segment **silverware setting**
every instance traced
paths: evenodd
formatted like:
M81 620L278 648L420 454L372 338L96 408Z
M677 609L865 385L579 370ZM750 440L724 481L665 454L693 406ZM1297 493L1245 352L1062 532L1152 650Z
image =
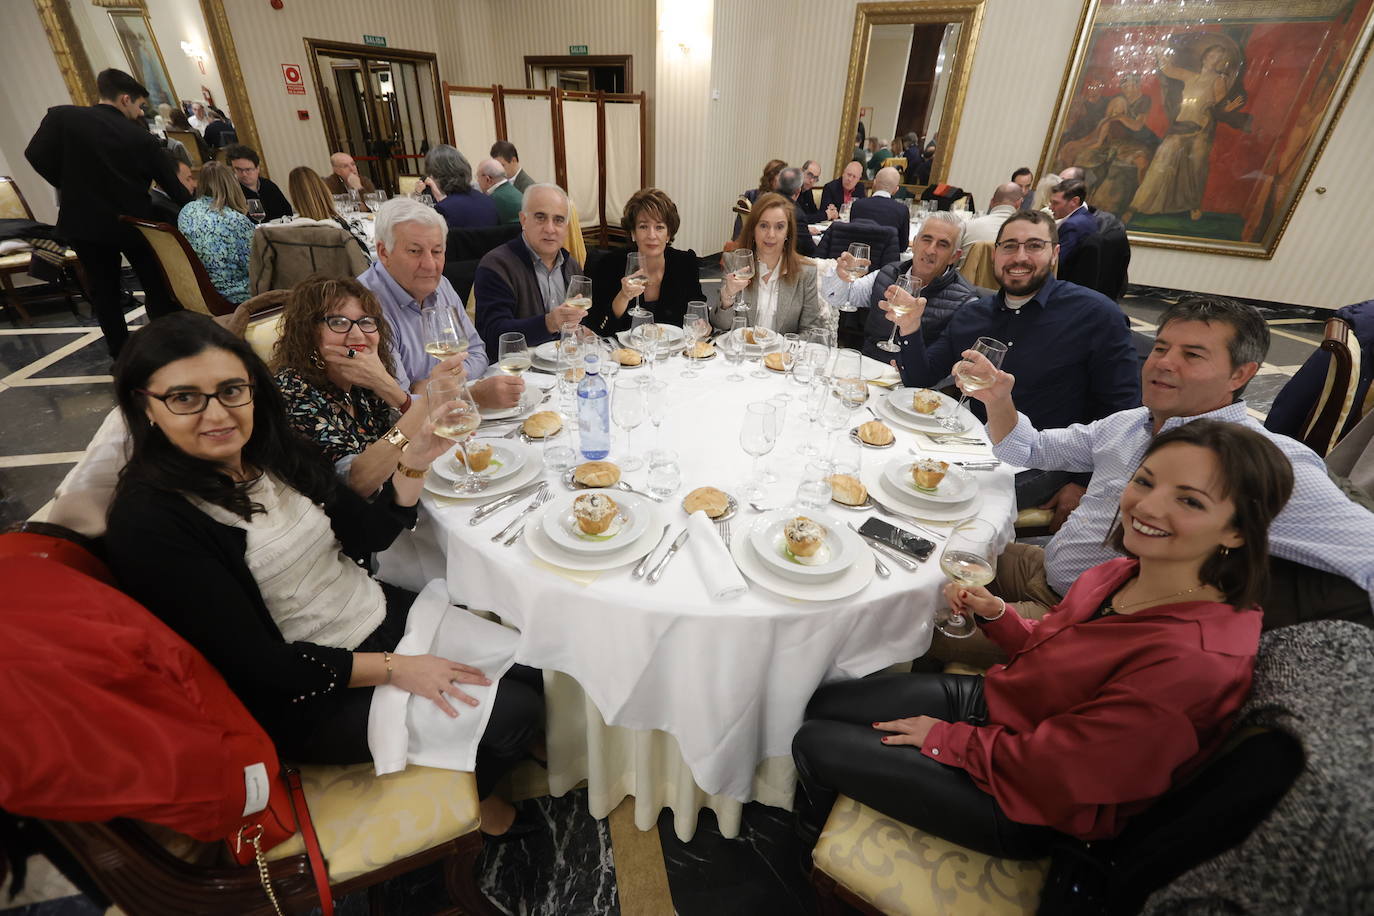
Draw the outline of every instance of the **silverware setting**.
M948 463L972 470L989 470L1000 466L1003 462L994 458L979 459L952 460ZM930 453L921 451L915 448L907 448L910 454L920 457L931 457Z
M908 572L918 571L918 564L894 548L878 539L861 531L852 523L847 523L852 530L867 542L871 548L894 562Z
M673 542L663 557L653 568L648 575L647 579L649 583L657 583L667 565L679 551L689 536L689 529L684 529Z
M529 495L539 486L546 486L546 484L530 483L508 494L483 504L477 508L469 522L469 524L474 526L484 521L491 515Z
M637 579L641 578L645 575L652 557L656 553L666 540L671 529L671 525L664 525L660 539L655 545L639 562L632 571L632 578Z
M715 521L717 532L727 549L731 546L731 529L730 522L728 517L723 517Z
M526 525L522 523L503 543L503 546L510 547L523 535ZM551 498L551 493L545 492L531 508L536 508L548 502Z
M933 433L921 431L915 431L936 444L952 444L987 445L986 441L980 437L965 436L955 433Z
M508 525L490 539L494 543L499 542L513 531L525 516L544 503L549 497L548 486L546 482L540 484L529 504L508 523ZM506 541L507 546L514 541Z

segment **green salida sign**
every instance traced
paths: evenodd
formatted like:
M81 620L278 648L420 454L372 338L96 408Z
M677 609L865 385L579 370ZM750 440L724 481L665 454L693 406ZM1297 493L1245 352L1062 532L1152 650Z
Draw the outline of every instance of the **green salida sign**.
M569 55L576 56L586 56L588 53L588 45L571 45L569 48Z
M364 44L370 46L383 47L387 47L387 40L385 36L369 35L364 34L363 39Z

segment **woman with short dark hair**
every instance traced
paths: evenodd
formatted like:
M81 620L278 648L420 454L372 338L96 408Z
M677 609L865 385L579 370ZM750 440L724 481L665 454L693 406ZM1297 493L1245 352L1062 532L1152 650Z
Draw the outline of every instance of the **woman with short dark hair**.
M642 296L641 305L653 313L655 322L682 326L688 303L707 299L701 287L696 252L674 249L671 244L680 226L680 218L675 204L665 192L655 187L638 190L627 202L622 215L622 226L631 242L630 249L610 252L597 263L593 276L593 304L584 325L605 336L630 327L631 319L626 313L636 295ZM631 251L638 252L641 267L635 276L643 283L642 289L626 275L627 256Z
M914 826L991 856L1040 858L1061 833L1090 841L1115 836L1131 818L1199 769L1217 749L1248 694L1263 617L1254 604L1266 587L1268 528L1293 491L1292 465L1268 438L1238 425L1197 419L1155 437L1121 498L1119 517L1109 541L1127 555L1092 568L1076 581L1060 604L1040 620L1025 619L985 588L946 584L945 595L953 610L972 617L1011 657L982 677L939 674L881 675L823 687L814 694L792 748L799 775L798 817L810 840L817 837L838 792Z

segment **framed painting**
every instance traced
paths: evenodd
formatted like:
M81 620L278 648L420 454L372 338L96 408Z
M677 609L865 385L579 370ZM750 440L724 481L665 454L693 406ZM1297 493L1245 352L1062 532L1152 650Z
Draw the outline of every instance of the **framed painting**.
M108 14L117 37L130 67L129 72L149 90L149 107L155 111L158 105L165 103L175 108L180 105L146 13L138 10L110 10Z
M1341 111L1370 48L1374 0L1175 0L1087 0L1040 162L1041 175L1077 165L1084 169L1090 205L1120 215L1134 244L1262 258L1272 257L1297 201Z

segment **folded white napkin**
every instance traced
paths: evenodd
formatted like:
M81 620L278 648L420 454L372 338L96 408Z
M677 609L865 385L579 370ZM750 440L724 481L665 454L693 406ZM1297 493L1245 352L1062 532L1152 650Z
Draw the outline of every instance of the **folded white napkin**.
M411 764L463 771L473 770L478 745L489 718L501 677L513 663L519 633L450 604L448 590L443 579L434 579L419 594L408 615L406 633L394 652L401 655L432 654L478 668L493 682L489 687L461 683L460 689L478 701L476 708L450 699L460 715L452 719L427 698L411 694L393 685L375 687L368 719L368 741L377 775L401 771Z
M687 528L690 533L686 546L692 556L709 595L715 600L730 600L747 592L748 586L717 532L715 525L703 511L699 510L689 516Z

